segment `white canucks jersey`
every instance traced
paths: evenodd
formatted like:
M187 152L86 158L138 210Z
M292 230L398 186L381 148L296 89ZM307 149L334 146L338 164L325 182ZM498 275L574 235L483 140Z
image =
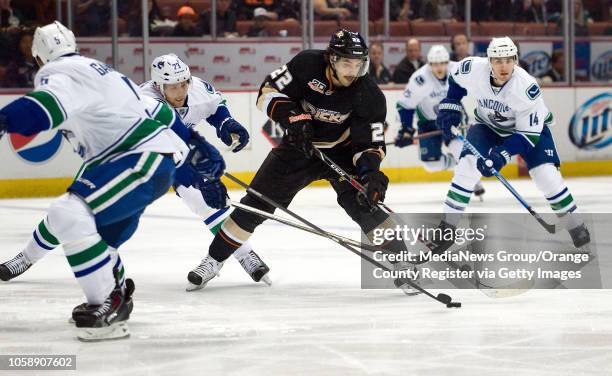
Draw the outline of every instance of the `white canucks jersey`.
M432 121L436 119L438 112L438 106L441 100L445 99L448 89L448 77L443 80L439 80L433 73L430 65L426 64L417 70L411 77L405 88L403 95L398 101L398 106L408 109L415 109L419 121ZM457 68L458 63L454 62L449 62L448 67L449 74Z
M174 109L178 112L186 126L192 127L216 113L218 106L225 106L225 101L220 92L216 91L212 85L207 82L196 77L192 77L193 82L188 91L187 102L185 107L179 107ZM165 101L161 92L155 88L153 81L149 81L140 85L140 91L144 94L155 98L160 101Z
M545 124L552 125L553 117L546 106L542 97L540 89L535 79L519 66L515 65L512 76L501 89L492 87L490 81L491 69L487 58L477 57L468 57L460 62L458 67L451 72L451 79L460 86L466 89L469 95L475 99L476 103L475 114L476 122L484 124L488 126L499 135L504 137L517 133L523 135L532 146L536 144Z
M85 161L86 166L96 165L122 155L140 153L146 151L164 153L184 153L188 148L181 139L165 125L151 119L147 112L147 105L141 99L137 92L137 86L124 76L110 67L96 60L78 55L70 55L47 63L38 72L35 78L35 90L26 97L39 103L46 111L51 121L51 128L57 128L69 141L75 150Z

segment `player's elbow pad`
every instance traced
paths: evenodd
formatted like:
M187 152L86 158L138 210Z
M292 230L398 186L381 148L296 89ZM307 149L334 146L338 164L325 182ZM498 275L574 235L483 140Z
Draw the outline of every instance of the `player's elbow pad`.
M50 117L44 109L34 101L21 97L9 104L0 111L0 113L6 117L6 131L9 133L17 133L26 136L30 136L52 128L52 123Z

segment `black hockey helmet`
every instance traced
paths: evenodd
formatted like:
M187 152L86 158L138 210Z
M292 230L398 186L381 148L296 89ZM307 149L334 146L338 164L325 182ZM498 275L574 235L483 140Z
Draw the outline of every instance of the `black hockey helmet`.
M332 35L327 51L330 56L330 61L334 62L331 57L335 56L353 59L362 59L365 63L359 73L359 76L363 76L367 73L369 66L368 46L362 36L359 33L350 31L345 29L341 29Z

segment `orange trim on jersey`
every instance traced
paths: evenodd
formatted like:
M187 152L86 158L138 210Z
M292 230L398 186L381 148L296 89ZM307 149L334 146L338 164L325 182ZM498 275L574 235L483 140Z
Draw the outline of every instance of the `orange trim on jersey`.
M292 101L288 100L284 100L280 99L278 100L274 100L274 102L272 106L272 108L269 113L269 117L272 119L273 119L273 115L275 107L277 103L282 102L292 103Z
M224 231L220 229L218 232L218 233L224 241L231 245L231 246L239 248L240 246L241 248L241 244L236 243L229 239L223 232Z

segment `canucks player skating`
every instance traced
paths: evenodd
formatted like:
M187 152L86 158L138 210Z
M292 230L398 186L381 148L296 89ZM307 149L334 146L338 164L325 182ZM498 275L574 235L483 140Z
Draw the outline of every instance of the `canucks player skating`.
M448 72L456 69L457 63L449 61L449 53L443 45L433 45L428 52L427 57L428 64L418 69L411 77L404 91L402 98L397 101L397 108L401 123L394 145L401 148L411 145L415 142L413 138L416 131L413 126L413 119L416 112L417 118L418 133L421 134L438 130L436 119L438 112L438 106L441 100L445 98L448 90ZM418 140L420 157L425 169L430 172L453 169L458 160L464 144L456 138L444 143L448 152L442 153L443 136L439 135ZM478 196L484 195L484 190L478 181L473 192Z
M236 152L242 149L248 142L248 132L236 121L231 116L220 93L205 81L195 78L193 82L188 66L174 54L158 56L153 62L151 68L152 80L141 85L140 94L143 100L150 107L149 114L155 116L162 112L156 101L163 101L175 108L183 121L190 128L204 119L215 126L220 137L228 146L232 144L232 135L237 135L239 143L233 150ZM219 191L206 188L201 190L193 186L189 186L189 177L182 174L188 169L182 168L177 171L175 185L176 191L191 210L200 217L214 234L229 213L228 208L216 209L206 204L206 194L217 196ZM43 224L40 230L34 235L40 242L33 242L30 246L25 248L21 256L0 266L0 279L6 280L15 278L55 247L54 242L47 242L40 231L46 232L47 237L54 237ZM270 283L266 275L269 270L267 266L252 250L249 244L246 244L234 254L239 262L254 280ZM215 201L215 196L207 199ZM147 97L156 99L149 101Z
M79 339L96 340L126 337L129 333L126 322L133 306L132 298L133 284L124 284L124 269L116 249L135 232L140 217L146 206L168 191L174 179L175 159L182 160L189 150L186 142L193 148L189 155L190 163L181 166L191 172L192 183L226 194L218 179L225 167L217 150L196 133L187 128L167 105L160 104L155 111L158 117L164 117L172 127L151 118L150 109L137 92L137 86L127 78L101 62L78 55L73 33L58 22L36 29L31 52L41 67L36 76L34 91L12 102L0 110L0 134L13 133L32 135L42 131L55 129L62 132L85 162L67 192L53 202L44 220L39 224L26 248L62 245L68 261L86 297L87 302L76 307L74 318L79 331ZM5 265L12 273L28 267L21 252L17 257Z
M527 164L531 177L569 233L575 246L579 248L591 242L589 233L577 211L577 206L559 171L560 162L549 126L553 124L553 116L546 106L539 87L534 78L518 65L517 47L509 37L493 38L487 49L487 58L469 57L459 62L459 66L451 72L447 97L440 103L437 123L443 131L445 141L450 142L454 137L451 128L458 125L462 117L460 99L466 95L476 98L475 123L468 131L467 138L487 160L478 159L467 149L463 150L444 204L444 211L447 215L444 225L455 226L468 205L474 184L483 176L493 176L490 167L499 170L508 163L513 155L521 155Z
M234 143L233 136L237 138L238 144L233 148L233 152L238 152L247 145L249 138L247 130L232 117L220 92L216 91L212 85L197 77L193 77L190 73L189 67L174 54L158 56L151 64L151 80L142 84L140 88L143 93L161 101L165 101L174 108L188 127L193 127L204 120L216 129L217 136L229 147ZM202 196L202 192L195 187L191 187L181 181L181 175L177 174L175 185L176 191L183 201L196 215L200 217L214 235L231 212L228 207L217 209L208 206ZM269 268L252 249L251 245L247 241L233 254L245 271L257 282L262 281L270 285L270 280L267 275ZM203 287L203 285L194 285L190 283L186 290L195 290Z

